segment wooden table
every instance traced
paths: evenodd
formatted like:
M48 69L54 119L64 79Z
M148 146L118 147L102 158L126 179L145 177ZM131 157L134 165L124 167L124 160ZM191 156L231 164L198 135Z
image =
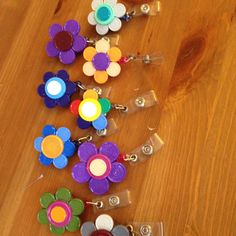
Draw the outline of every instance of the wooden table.
M236 150L235 145L236 137L236 25L235 0L190 0L171 0L162 2L161 15L154 17L139 17L124 25L120 33L121 38L119 46L125 54L133 53L152 54L161 52L165 58L164 64L160 67L153 65L146 66L136 62L125 65L120 76L107 84L112 87L111 100L122 103L140 91L155 89L161 105L127 117L112 114L121 131L106 139L117 142L123 152L130 151L144 142L154 132L158 132L166 146L149 161L134 167L128 166L128 176L122 184L112 185L110 192L116 192L127 188L132 191L133 204L129 207L108 212L120 223L125 224L129 221L163 221L166 235L236 236ZM1 127L1 150L0 169L1 183L0 234L4 236L11 235L50 235L48 227L40 225L35 218L40 207L39 198L45 191L55 192L57 188L65 186L71 189L75 195L85 199L92 198L87 186L77 184L71 177L71 168L78 160L77 156L73 158L65 170L59 171L52 167L48 168L41 166L37 161L38 154L33 147L33 141L40 133L45 124L53 124L58 127L65 126L71 129L74 137L84 135L76 126L75 119L68 110L59 108L48 110L36 93L37 86L41 83L44 72L66 68L70 74L73 81L80 80L85 83L92 83L83 74L81 69L84 61L80 56L72 66L63 66L56 60L47 57L44 49L48 39L48 28L53 23L63 23L69 19L75 19L81 22L83 35L92 37L96 35L94 28L88 25L86 20L90 7L90 1L74 0L27 0L21 1L5 0L0 2L0 20L1 24L0 49L1 90L0 97ZM90 208L83 216L81 220L94 220L96 216ZM77 235L68 233L64 235Z

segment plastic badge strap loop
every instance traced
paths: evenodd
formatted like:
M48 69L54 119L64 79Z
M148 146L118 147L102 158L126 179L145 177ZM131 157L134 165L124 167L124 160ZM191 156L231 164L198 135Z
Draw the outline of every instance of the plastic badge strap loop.
M92 202L87 202L88 205L93 205L94 212L104 211L113 209L127 206L131 204L131 194L129 190L126 190L121 192L100 197L93 199Z
M118 127L115 121L113 120L115 119L108 119L108 126L107 128L102 130L98 130L96 131L96 135L97 135L95 139L94 137L94 141L96 141L98 137L106 137L112 135L118 131Z
M103 38L110 42L111 45L113 46L117 46L119 45L120 35L118 34L114 34L114 35L107 37L105 37ZM95 43L99 40L101 39L98 37L94 38L87 38L87 43L91 45L95 45Z

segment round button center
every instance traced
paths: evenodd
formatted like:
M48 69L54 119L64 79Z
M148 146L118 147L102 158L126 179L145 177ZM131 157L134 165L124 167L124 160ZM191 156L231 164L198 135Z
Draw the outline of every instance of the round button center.
M57 77L53 77L46 82L45 87L45 91L48 97L53 98L51 99L56 99L60 98L65 95L66 89L66 85L64 81L61 78Z
M58 33L57 33L54 38L53 40L57 49L61 51L66 51L70 49L72 47L73 43L73 37L71 33L67 31L62 31Z
M64 148L64 144L63 142L58 136L54 135L50 135L46 137L45 137L42 142L41 146L42 152L46 157L51 158L51 159L56 158L62 154Z
M101 25L106 25L110 23L111 23L114 18L114 14L112 9L109 5L105 4L101 4L100 7L97 8L95 13L95 17L98 23L103 24Z
M57 206L52 209L50 215L51 213L51 217L54 222L59 223L64 222L66 218L67 214L64 208L60 207L61 206Z
M97 53L93 58L92 62L96 70L102 71L106 70L109 66L110 65L110 61L109 56L105 53Z
M95 176L100 176L104 175L107 170L107 166L105 162L106 161L104 161L101 159L97 159L93 160L90 164L89 168L91 173Z

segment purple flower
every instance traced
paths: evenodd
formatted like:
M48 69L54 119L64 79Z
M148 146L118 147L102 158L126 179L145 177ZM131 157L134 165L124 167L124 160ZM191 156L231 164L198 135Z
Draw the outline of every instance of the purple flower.
M76 84L73 82L69 80L69 76L67 72L65 70L61 70L56 73L50 72L46 72L44 75L44 79L43 77L44 83L38 86L38 94L42 97L44 98L44 102L45 104L48 108L52 108L56 106L56 105L64 107L69 106L70 102L70 98L72 94L74 94L77 90Z
M100 195L104 194L109 191L110 182L117 183L122 182L126 175L126 167L122 164L116 161L120 154L119 150L116 144L109 142L104 143L98 150L94 144L90 142L86 142L81 145L78 150L78 155L80 158L81 162L75 165L72 170L72 176L77 182L82 183L89 182L89 187L91 191L95 194Z
M80 30L80 26L78 22L74 20L70 20L65 23L64 27L59 24L54 24L50 27L49 31L49 35L50 35L52 39L47 45L46 49L48 56L53 57L59 57L59 60L64 64L70 64L74 62L76 54L83 51L87 44L86 38L80 35L79 34Z

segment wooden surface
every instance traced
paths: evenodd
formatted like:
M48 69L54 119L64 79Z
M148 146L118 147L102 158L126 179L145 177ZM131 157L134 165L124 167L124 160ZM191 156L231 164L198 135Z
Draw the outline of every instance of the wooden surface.
M128 176L124 183L111 186L110 193L129 188L132 192L133 204L129 207L108 212L120 223L126 223L130 221L163 221L166 235L236 236L236 233L236 120L236 0L170 0L162 2L162 11L160 16L147 18L136 18L122 28L120 46L124 53L148 53L161 52L166 60L161 67L153 66L145 66L135 63L124 66L121 76L107 85L113 87L111 99L121 103L134 96L137 90L156 89L160 102L160 106L128 117L113 115L121 131L108 139L118 143L123 152L130 151L146 140L152 132L147 128L154 128L165 142L165 146L152 160L135 167L128 166ZM76 184L71 177L71 169L74 163L78 162L78 158L74 157L67 168L61 171L43 167L37 161L38 154L33 148L33 141L40 133L43 126L49 123L59 126L66 126L71 129L74 137L81 136L82 132L76 126L74 117L65 109L47 110L36 93L36 89L45 71L53 71L64 68L68 70L73 80L80 79L87 84L91 82L80 72L83 60L80 56L72 66L63 66L57 61L46 56L44 48L48 39L48 27L55 22L62 23L69 19L73 18L81 22L83 35L96 36L94 28L88 25L85 18L90 10L90 1L74 0L24 0L20 1L2 0L0 4L0 83L1 141L0 170L1 184L0 207L0 235L6 236L11 235L50 235L48 227L39 224L36 219L37 212L40 208L39 198L44 191L54 192L58 187L67 186L77 196L88 200L92 197L86 185ZM95 219L92 210L88 210L81 219Z

